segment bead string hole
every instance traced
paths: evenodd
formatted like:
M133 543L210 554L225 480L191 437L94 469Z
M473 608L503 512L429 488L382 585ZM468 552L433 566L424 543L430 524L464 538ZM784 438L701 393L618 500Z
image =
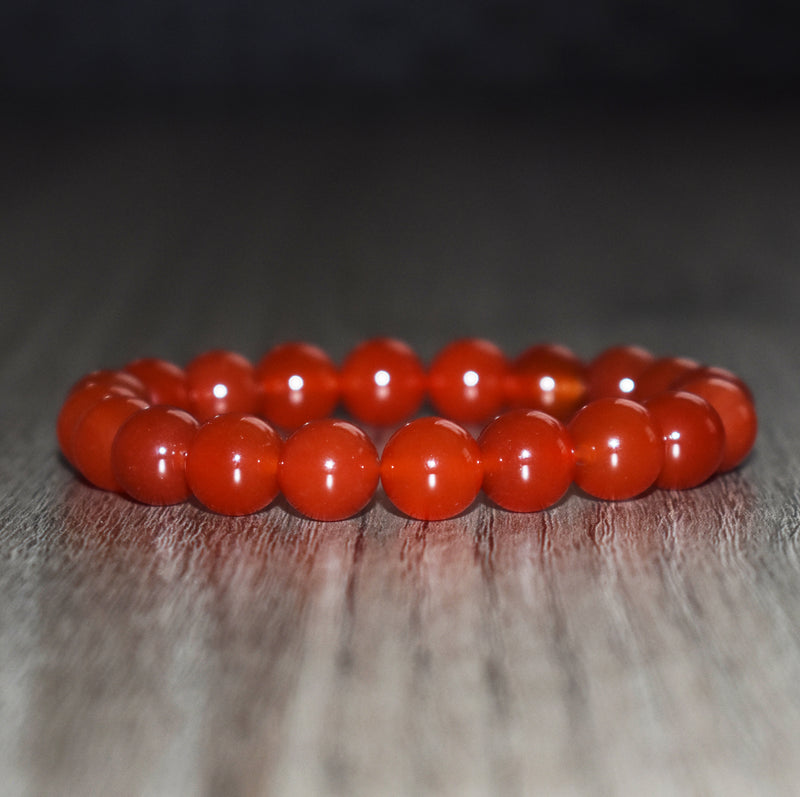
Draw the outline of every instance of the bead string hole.
M355 347L338 368L321 348L305 342L282 343L269 351L254 365L239 353L219 349L199 355L184 367L154 357L135 360L119 370L96 370L77 381L67 393L56 422L58 444L67 462L95 487L120 493L145 504L162 505L194 499L213 512L237 516L261 511L281 494L296 513L319 520L342 520L368 508L379 485L397 510L413 518L438 521L468 510L481 491L493 505L514 512L537 512L559 503L573 483L585 494L601 500L628 500L655 488L677 490L695 487L743 463L755 444L758 423L753 395L747 384L730 371L683 357L656 357L641 346L613 345L586 363L564 345L536 343L511 360L492 342L470 337L446 345L426 367L408 344L394 338L375 338ZM381 454L364 428L386 441ZM340 405L348 419L334 417Z

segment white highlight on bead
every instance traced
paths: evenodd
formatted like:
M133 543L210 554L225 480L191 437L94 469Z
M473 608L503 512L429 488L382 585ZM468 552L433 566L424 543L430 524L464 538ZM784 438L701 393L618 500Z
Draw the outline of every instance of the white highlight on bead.
M303 377L298 374L293 374L295 375L290 376L287 383L290 390L293 391L298 391L302 389L304 385Z
M624 393L630 393L634 390L635 386L635 381L627 377L620 380L619 385L620 390Z
M374 375L374 381L376 385L380 387L384 387L388 385L391 378L389 373L385 370L378 370Z
M469 387L473 387L477 385L479 381L479 375L473 370L468 370L463 375L463 382L465 386Z
M551 376L542 376L539 382L539 386L542 391L549 392L553 391L555 387L555 379Z
M228 394L228 389L226 385L222 383L219 383L213 386L212 392L215 398L220 399L225 398Z

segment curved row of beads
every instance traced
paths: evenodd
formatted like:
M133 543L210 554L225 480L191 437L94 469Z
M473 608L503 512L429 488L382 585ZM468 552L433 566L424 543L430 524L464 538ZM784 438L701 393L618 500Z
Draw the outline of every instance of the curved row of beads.
M583 384L581 400L594 391L607 393L583 406L567 424L538 410L520 409L500 415L485 428L476 442L465 429L444 418L420 418L395 431L380 456L368 436L352 423L331 419L308 422L283 441L268 423L249 412L234 411L225 401L241 397L240 384L230 374L247 372L237 354L217 352L199 357L183 371L160 360L139 360L120 372L96 372L79 381L67 397L58 419L58 436L65 457L95 486L122 491L145 503L162 504L183 501L191 494L210 509L226 514L247 514L270 504L280 491L301 514L328 521L356 514L370 501L380 481L388 498L405 514L424 519L440 519L457 514L471 504L481 487L495 504L516 511L536 511L558 502L573 481L594 497L610 499L630 498L653 486L677 489L691 487L742 462L754 443L757 421L749 389L733 375L677 358L656 359L634 346L609 349L581 371L580 381L552 365L580 362L562 347L542 346L528 350L501 378L506 398L538 372L538 387L551 406L564 410L564 384ZM485 341L460 341L444 350L461 352L449 389L443 379L437 389L456 406L473 395L462 389L490 381L474 354L493 350ZM292 368L284 369L284 382L302 380L302 406L319 395L313 370L298 368L296 356ZM388 374L368 381L363 391L400 382L396 365L383 356L361 371ZM409 352L401 343L384 340L363 345L357 351ZM218 403L203 424L179 406L199 407L211 397ZM386 404L364 399L366 409L386 411ZM289 385L282 398L285 408L296 391ZM636 395L643 403L615 397L618 392ZM318 358L318 350L298 344L291 345ZM266 356L264 361L288 350L284 345Z

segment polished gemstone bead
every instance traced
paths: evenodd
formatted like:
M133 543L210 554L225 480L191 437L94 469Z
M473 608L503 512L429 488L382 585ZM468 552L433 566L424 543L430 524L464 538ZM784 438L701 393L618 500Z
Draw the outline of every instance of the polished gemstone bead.
M189 406L189 401L186 372L174 363L158 358L141 358L129 363L125 367L124 372L137 377L143 384L146 390L148 401L152 404L167 405L187 410Z
M664 446L660 431L651 415L642 405L627 399L603 398L586 405L578 411L567 427L572 440L575 457L575 482L585 492L599 499L616 500L631 498L645 491L654 484L662 468L664 457Z
M339 399L339 383L337 371L327 354L318 347L303 342L292 342L276 346L264 355L256 367L256 377L262 391L262 414L273 424L287 430L293 430L310 420L326 417L332 413Z
M253 366L245 357L235 352L216 350L199 355L186 366L187 383L191 412L201 423L219 414L235 412L255 415L260 409L260 392L255 378Z
M757 434L757 417L754 404L747 392L734 381L717 376L699 375L681 382L681 390L701 396L717 411L725 431L725 442L722 460L717 471L724 472L733 469L745 459L753 447Z
M113 472L111 457L112 447L115 436L125 421L135 413L148 406L144 399L120 395L109 395L92 405L83 415L76 428L72 442L72 451L76 467L89 482L102 489L120 492L121 488Z
M524 351L512 364L507 383L507 400L510 407L534 409L545 412L562 421L567 421L584 402L586 391L586 367L570 349L558 344L538 344Z
M341 520L359 513L371 500L379 482L379 459L377 450L368 436L356 426L343 420L321 419L310 422L294 432L284 444L279 471L279 484L284 497L299 513L317 520Z
M246 515L262 509L272 502L278 493L277 475L281 449L281 438L264 420L245 413L230 413L217 416L205 422L196 432L187 454L186 475L190 490L203 505L215 512L226 515Z
M101 385L107 387L120 387L128 389L132 395L148 400L147 389L143 382L133 374L128 373L123 370L100 369L89 373L80 379L70 388L69 393L76 392L90 385Z
M153 505L166 505L182 502L189 498L190 492L186 478L186 462L188 451L198 426L197 421L188 413L175 407L159 405L147 407L135 413L122 424L113 441L111 452L112 471L122 490L136 500Z
M664 462L655 486L665 489L687 489L702 484L716 472L722 460L725 441L725 433L719 415L707 401L699 396L685 392L662 392L645 401L645 405L659 427L664 445Z
M639 376L634 393L635 400L642 402L665 391L670 390L677 381L698 370L701 366L696 361L688 358L668 356L657 359L647 367Z
M503 406L508 363L504 354L495 344L483 339L468 338L455 341L443 348L432 361L428 375L429 398L437 412L459 423L473 423L482 422L498 413Z
M612 347L599 354L588 366L587 377L588 389L587 396L588 400L610 397L615 398L630 398L635 395L637 381L646 368L650 366L655 359L651 353L641 347L626 345Z
M389 338L377 338L360 344L347 356L340 371L340 377L343 401L349 413L363 423L382 426L395 424L406 419L418 409L425 395L426 379L424 368L416 353L404 342Z
M77 385L69 392L60 409L56 425L57 438L61 452L72 465L76 466L73 450L73 441L76 429L84 414L93 406L105 397L112 395L119 395L133 397L140 397L138 393L121 383L110 383L102 382L87 382Z
M509 411L499 416L484 429L478 440L484 468L483 489L489 498L504 509L520 512L533 512L549 507L561 499L571 485L574 471L574 458L571 439L562 423L550 415L536 410L517 409Z
M714 377L726 380L734 383L747 396L750 401L754 403L755 399L750 386L735 373L727 369L717 366L703 366L696 371L686 374L681 378L676 380L672 387L673 390L682 390L684 384L695 377Z
M424 520L439 520L457 515L473 503L481 487L483 472L480 449L475 441L466 430L451 421L440 418L427 417L414 420L397 430L387 442L381 460L381 479L386 496L400 510L411 517Z

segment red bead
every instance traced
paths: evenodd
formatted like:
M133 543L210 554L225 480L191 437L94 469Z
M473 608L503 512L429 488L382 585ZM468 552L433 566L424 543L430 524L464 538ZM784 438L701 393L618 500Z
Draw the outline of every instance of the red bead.
M186 478L186 462L188 450L199 424L189 413L174 407L160 405L146 408L135 413L124 422L115 436L111 451L112 470L119 485L129 496L144 503L154 505L166 505L182 502L189 498L190 492Z
M701 396L717 411L725 431L725 443L722 460L717 471L723 472L733 469L743 461L752 449L757 435L757 417L754 403L745 390L733 381L715 376L702 375L687 379L681 383L681 390Z
M482 455L484 471L483 488L489 498L504 509L521 512L538 511L554 504L561 499L571 485L574 471L574 458L571 439L562 423L548 414L533 410L516 409L499 416L484 429L478 440Z
M219 414L235 412L255 415L260 410L260 394L251 363L243 356L234 352L216 350L198 356L187 365L186 372L191 412L201 423Z
M619 500L633 497L645 491L654 484L662 468L664 457L664 446L659 429L651 415L642 405L626 399L604 398L590 403L579 410L568 426L575 454L575 482L585 492L599 499Z
M568 348L554 344L539 344L524 351L513 363L509 377L507 389L508 402L512 407L533 409L543 411L562 421L567 421L584 402L586 394L586 368L580 359Z
M417 411L425 395L426 383L425 370L415 352L404 342L389 338L378 338L366 342L356 347L346 358L340 371L340 377L343 401L349 413L363 423L382 426L395 424L405 419Z
M72 450L76 466L87 480L97 487L111 491L121 491L121 487L114 474L111 459L112 446L115 436L125 421L135 413L149 405L142 399L120 395L111 395L102 399L86 411L77 425L72 442Z
M98 384L107 387L120 387L128 389L131 394L144 399L148 399L146 387L135 375L123 371L106 369L101 369L89 373L77 381L70 389L69 394L78 391L90 385Z
M697 370L686 375L673 384L672 389L677 390L683 390L683 384L695 377L704 377L706 376L719 378L732 382L737 385L750 401L754 403L754 396L748 384L730 370L717 366L702 366Z
M397 430L387 442L381 460L381 479L386 496L400 510L411 517L424 520L438 520L455 516L471 505L480 490L483 474L480 448L466 430L451 421L440 418L428 417L414 420Z
M288 502L301 514L319 520L341 520L357 514L368 504L375 492L379 479L379 463L378 452L370 439L361 429L346 421L331 419L320 419L308 423L293 433L285 442L279 470L280 488Z
M214 512L226 515L246 515L262 509L274 500L278 492L277 475L281 449L281 438L266 422L254 416L242 413L232 413L217 416L205 422L196 432L187 456L186 475L190 490L199 501Z
M57 420L56 429L57 437L60 449L65 458L74 466L76 465L73 450L73 439L78 425L87 411L105 397L112 395L119 395L133 397L140 397L135 392L121 383L89 382L77 385L70 391L61 407Z
M438 412L460 423L482 422L499 412L503 404L508 363L502 351L494 344L486 340L469 338L455 341L440 351L431 364L428 376L430 401Z
M138 378L143 384L146 390L148 399L151 404L167 405L183 409L189 409L189 401L186 372L176 364L157 358L142 358L129 363L125 367L124 372Z
M646 368L654 362L654 357L649 351L637 346L615 346L602 352L589 364L587 373L588 391L587 396L588 400L610 397L617 398L629 398L635 394L637 381Z
M722 459L725 440L724 428L718 414L709 403L699 396L684 392L663 392L649 399L645 405L660 429L665 448L664 464L655 485L663 489L687 489L702 484L716 472Z
M695 360L681 357L663 357L656 360L644 369L638 378L634 394L637 401L643 402L652 397L671 389L677 381L698 370L700 366Z
M256 378L260 385L262 393L262 414L272 423L285 429L295 429L310 420L326 417L332 413L339 399L339 382L335 367L326 353L317 347L306 343L295 342L280 345L273 348L261 359L256 367Z

